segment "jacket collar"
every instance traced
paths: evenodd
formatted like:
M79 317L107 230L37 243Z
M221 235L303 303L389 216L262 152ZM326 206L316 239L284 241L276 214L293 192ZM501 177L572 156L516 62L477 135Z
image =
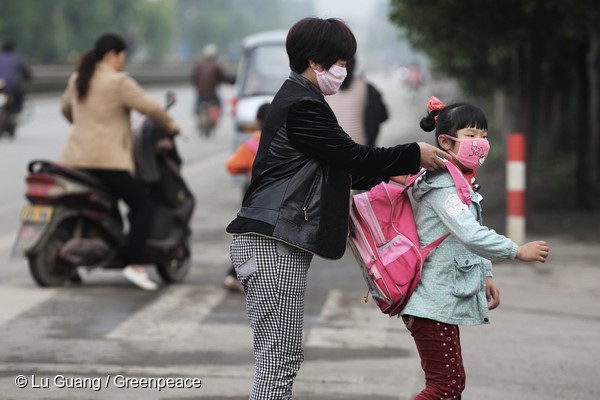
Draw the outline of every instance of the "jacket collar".
M99 69L112 71L117 72L118 72L113 66L108 63L104 61L99 61L97 64L97 68Z
M317 88L306 78L300 74L297 73L293 71L292 70L288 79L306 88L323 97L323 95L321 91Z

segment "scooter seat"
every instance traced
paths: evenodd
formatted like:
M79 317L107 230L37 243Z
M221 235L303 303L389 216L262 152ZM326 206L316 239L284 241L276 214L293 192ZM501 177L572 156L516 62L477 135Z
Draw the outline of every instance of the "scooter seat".
M101 190L110 194L110 190L99 180L91 174L50 161L44 160L32 160L28 166L28 171L31 173L45 173L59 175L83 183Z

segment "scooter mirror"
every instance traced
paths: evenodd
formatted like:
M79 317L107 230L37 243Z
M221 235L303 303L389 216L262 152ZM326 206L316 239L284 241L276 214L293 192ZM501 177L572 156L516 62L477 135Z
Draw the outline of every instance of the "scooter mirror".
M168 91L166 94L166 109L168 109L175 104L176 100L176 96L174 92L172 91Z

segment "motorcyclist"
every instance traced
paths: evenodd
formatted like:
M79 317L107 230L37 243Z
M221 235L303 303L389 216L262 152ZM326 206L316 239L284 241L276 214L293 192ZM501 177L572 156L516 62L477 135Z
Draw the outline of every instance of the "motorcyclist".
M202 102L207 102L221 106L221 101L217 93L217 89L220 83L228 81L224 70L217 60L218 52L218 47L214 44L210 43L204 47L202 59L194 66L192 73L192 81L197 93L197 99L195 107L196 115L199 111L199 107Z
M15 53L15 44L11 41L5 41L2 46L2 50L0 53L0 77L4 84L3 90L12 96L12 111L17 114L22 111L25 95L25 91L23 87L23 82L28 81L32 79L32 75L30 70L19 54Z
M128 265L123 271L124 276L131 282L145 290L154 290L158 288L158 284L149 278L143 266L151 261L146 259L145 243L152 213L152 203L147 196L141 183L133 177L134 165L132 153L132 133L130 121L130 110L134 109L146 115L172 135L179 133L179 127L158 102L144 92L134 79L122 72L125 64L126 44L120 36L109 33L98 38L93 49L84 54L80 61L76 71L70 78L61 102L61 110L66 119L73 124L65 149L61 158L61 162L71 167L82 169L93 175L108 187L115 196L125 201L128 206L130 227L127 251Z

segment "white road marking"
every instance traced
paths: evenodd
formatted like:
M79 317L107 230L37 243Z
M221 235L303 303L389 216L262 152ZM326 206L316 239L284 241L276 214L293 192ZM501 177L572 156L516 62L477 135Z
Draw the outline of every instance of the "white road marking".
M313 328L308 332L305 347L362 349L377 348L398 348L402 347L398 340L391 337L404 327L402 321L396 318L390 318L380 312L370 298L369 303L364 304L361 296L357 291L347 292L332 289L321 311L318 325Z
M2 324L25 312L40 303L48 299L57 293L57 289L52 289L46 288L42 289L38 287L25 287L3 286L0 292L0 303L3 307L0 307L0 324Z

